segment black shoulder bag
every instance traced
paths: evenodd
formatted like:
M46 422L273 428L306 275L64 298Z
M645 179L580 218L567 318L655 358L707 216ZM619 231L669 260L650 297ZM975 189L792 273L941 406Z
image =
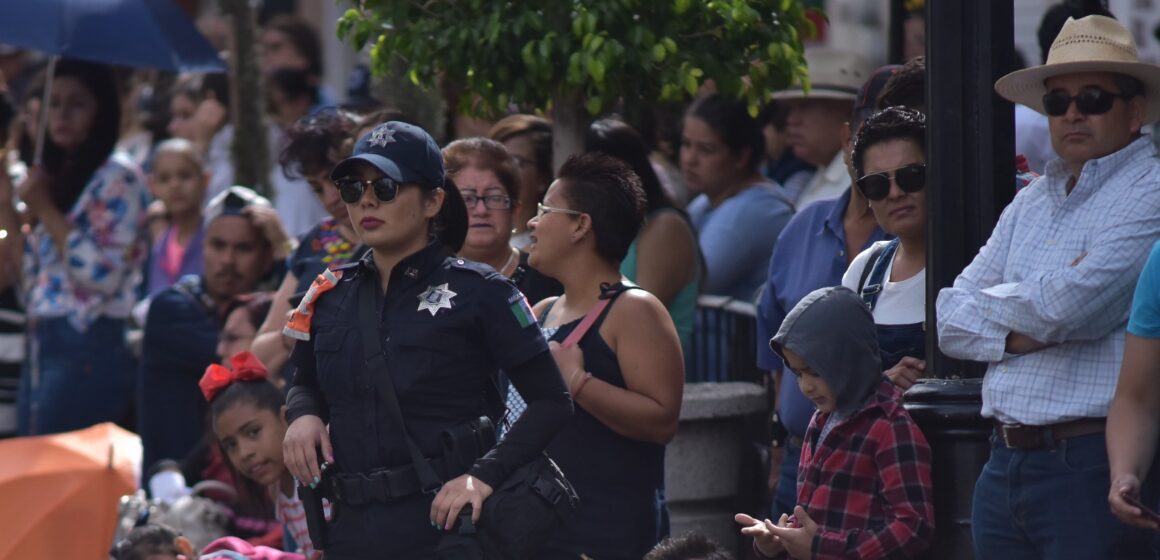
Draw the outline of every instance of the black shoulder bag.
M481 558L489 560L532 559L556 529L567 521L575 511L579 500L572 486L557 466L544 452L513 471L484 502L478 526L472 525L470 504L461 512L456 532L445 537L439 546L440 558ZM396 423L401 426L416 473L423 491L427 493L437 493L443 482L407 431L394 386L390 378L382 346L375 295L376 283L365 279L360 283L358 300L360 327L366 363L386 409ZM495 445L494 429L490 419L485 416L469 423L478 437L487 440L482 448L485 452ZM445 440L459 440L460 426L440 435Z

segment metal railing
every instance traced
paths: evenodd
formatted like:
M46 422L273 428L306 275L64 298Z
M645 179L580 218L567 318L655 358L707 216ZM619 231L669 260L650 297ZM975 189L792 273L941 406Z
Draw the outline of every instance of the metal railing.
M756 365L756 306L752 303L723 296L703 295L698 298L696 321L686 359L686 381L694 382L745 381L763 385L765 374Z

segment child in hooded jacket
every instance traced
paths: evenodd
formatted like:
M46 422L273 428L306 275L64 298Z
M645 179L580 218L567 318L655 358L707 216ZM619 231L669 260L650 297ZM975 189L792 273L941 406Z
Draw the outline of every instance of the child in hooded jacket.
M831 559L858 558L863 560L916 557L930 546L934 529L930 447L918 427L901 404L901 394L882 373L873 318L859 296L845 287L816 289L800 301L788 315L769 344L796 377L802 391L818 408L806 433L799 468L797 502L793 516L783 515L776 523L739 514L735 517L744 535L754 537L754 551L760 558Z

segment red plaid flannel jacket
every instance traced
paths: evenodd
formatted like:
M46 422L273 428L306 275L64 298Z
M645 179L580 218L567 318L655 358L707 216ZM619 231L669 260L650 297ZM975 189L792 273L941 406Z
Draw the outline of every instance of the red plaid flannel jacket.
M798 502L819 527L811 548L813 559L847 559L913 558L930 546L934 528L934 512L931 473L931 451L922 433L901 404L901 393L885 379L866 406L835 426L819 446L816 440L829 415L816 412L806 433L798 473Z

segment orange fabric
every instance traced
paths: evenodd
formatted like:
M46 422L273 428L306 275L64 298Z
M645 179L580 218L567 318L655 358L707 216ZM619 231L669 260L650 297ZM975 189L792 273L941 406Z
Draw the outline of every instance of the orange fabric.
M0 441L0 523L5 538L0 538L0 560L106 559L113 540L120 496L135 492L142 454L140 437L111 423L103 423L83 430L46 436L25 437Z
M231 367L227 368L218 364L210 364L199 382L199 386L207 402L211 402L218 393L237 381L258 381L267 379L267 369L259 359L247 350L238 353L231 358Z
M328 269L318 276L314 281L291 316L286 326L283 330L283 335L307 342L310 338L310 326L315 302L319 295L334 288L342 277L344 271Z

